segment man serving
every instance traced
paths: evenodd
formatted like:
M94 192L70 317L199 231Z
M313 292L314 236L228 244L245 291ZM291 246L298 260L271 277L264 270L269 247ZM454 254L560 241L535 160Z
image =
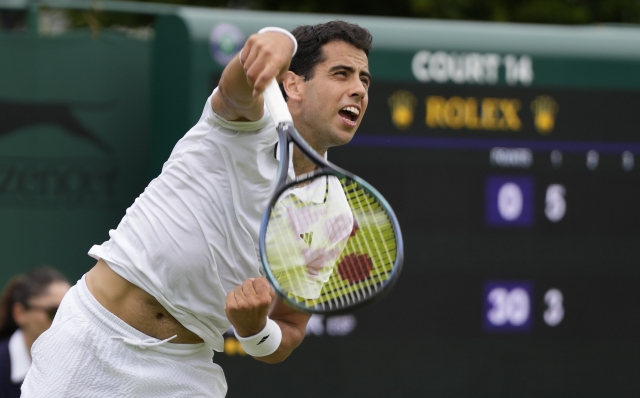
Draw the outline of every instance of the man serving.
M206 103L200 120L177 144L161 172L130 207L108 241L88 251L98 262L65 296L51 328L38 339L32 348L33 364L22 387L23 397L225 397L227 387L221 367L212 362L213 351L223 351L223 334L232 326L246 352L267 364L283 361L302 342L309 314L295 311L281 302L261 274L258 246L260 223L275 184L278 165L275 148L278 137L261 94L273 77L279 80L298 133L322 156L330 147L346 144L353 138L367 107L369 84L368 55L372 40L368 30L339 20L311 26L300 26L291 33L278 28L265 28L250 37L239 54L226 66L219 84ZM315 165L294 149L291 164L296 176L313 170Z

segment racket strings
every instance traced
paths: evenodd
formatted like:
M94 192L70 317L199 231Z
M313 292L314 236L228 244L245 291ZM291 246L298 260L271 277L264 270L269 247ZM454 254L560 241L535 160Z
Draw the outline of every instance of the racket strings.
M364 222L365 226L374 225L378 226L382 225L382 228L359 228L355 236L351 238L348 245L351 249L347 248L346 252L350 251L371 254L374 264L378 264L380 259L386 256L387 264L392 263L395 258L388 249L390 243L395 245L395 234L387 232L393 232L388 218L383 214L387 222L385 227L385 223L370 223L378 220L382 208L377 200L358 187L356 183L352 181L347 185L343 179L343 188L356 218L356 224L360 218L360 223ZM375 266L368 278L355 285L347 286L337 286L336 278L332 279L333 284L329 284L325 294L332 298L341 293L340 297L346 299L351 303L362 300L366 297L374 294L385 280L389 279L389 270L385 267ZM367 236L367 232L378 233L379 241L384 243L382 247L372 235ZM363 211L358 215L358 210ZM391 240L387 239L391 235Z
M324 311L344 308L362 301L376 294L391 277L397 254L395 229L385 207L372 193L352 179L344 178L339 180L339 188L329 184L329 176L325 176L322 204L307 202L285 191L270 212L265 245L267 261L282 293L303 308ZM344 204L341 209L334 197L343 195L353 227L348 228L351 232L344 237ZM304 230L311 225L311 230Z
M363 299L363 293L369 296L374 294L390 276L390 269L395 258L395 234L385 213L386 224L377 222L378 226L382 224L382 228L364 228L360 230L361 235L356 239L351 239L348 246L351 246L351 251L355 250L364 253L370 253L375 264L379 264L381 260L390 266L386 267L376 266L372 271L369 279L352 286L335 288L335 283L327 289L325 295L333 298L342 291L342 297L347 298L352 302ZM345 191L350 201L350 205L357 215L356 209L363 209L363 215L374 221L381 218L375 214L380 211L381 206L376 200L352 183L351 186L345 186ZM379 240L372 236L366 236L367 232L378 231ZM378 240L383 243L382 247L378 244ZM354 292L358 297L353 297ZM348 247L346 251L350 251Z
M334 273L334 277L330 278L329 282L324 287L321 297L319 301L322 308L328 306L331 310L334 304L338 307L345 307L352 303L363 300L363 292L356 288L345 288L342 281L338 278L336 273ZM345 180L341 180L341 184L350 208L352 211L359 206L354 206L354 195L353 186L350 187L345 184ZM353 212L354 222L354 230L357 223L357 215ZM344 260L344 255L338 260L338 264L342 264ZM346 276L350 277L351 275Z

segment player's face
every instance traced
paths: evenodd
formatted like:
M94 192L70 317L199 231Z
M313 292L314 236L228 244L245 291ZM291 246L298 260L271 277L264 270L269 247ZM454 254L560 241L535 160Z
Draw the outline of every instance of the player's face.
M313 78L303 83L304 91L301 102L301 111L295 121L299 131L306 132L305 137L316 150L325 150L330 147L348 143L353 137L362 120L368 104L368 89L371 82L368 66L368 59L364 51L344 42L331 42L323 46L325 58L323 62L316 65Z

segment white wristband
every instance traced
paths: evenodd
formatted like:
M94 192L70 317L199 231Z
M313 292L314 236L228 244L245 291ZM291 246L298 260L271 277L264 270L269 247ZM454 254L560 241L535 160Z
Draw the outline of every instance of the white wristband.
M298 47L297 41L293 35L288 31L282 28L276 27L266 27L261 29L257 32L260 34L267 32L273 31L274 32L278 32L286 35L293 41L294 45L294 50L292 56L292 57L296 54Z
M278 348L282 339L282 332L278 324L274 321L268 318L267 319L267 323L264 329L260 332L252 336L246 337L241 337L234 331L235 336L240 342L245 352L254 357L261 357L269 355L276 351Z

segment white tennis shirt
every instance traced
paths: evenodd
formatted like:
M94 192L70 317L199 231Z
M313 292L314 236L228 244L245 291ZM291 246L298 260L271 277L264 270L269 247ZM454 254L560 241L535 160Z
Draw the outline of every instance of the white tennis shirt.
M273 153L278 136L266 106L263 118L254 122L228 122L213 112L210 97L206 103L200 120L177 144L161 172L127 210L117 229L109 231L110 240L90 248L89 255L106 261L115 272L152 295L184 326L202 338L206 345L217 351L223 351L224 343L223 334L231 327L224 311L225 295L249 278L261 276L258 243L261 220L275 186L278 162Z

